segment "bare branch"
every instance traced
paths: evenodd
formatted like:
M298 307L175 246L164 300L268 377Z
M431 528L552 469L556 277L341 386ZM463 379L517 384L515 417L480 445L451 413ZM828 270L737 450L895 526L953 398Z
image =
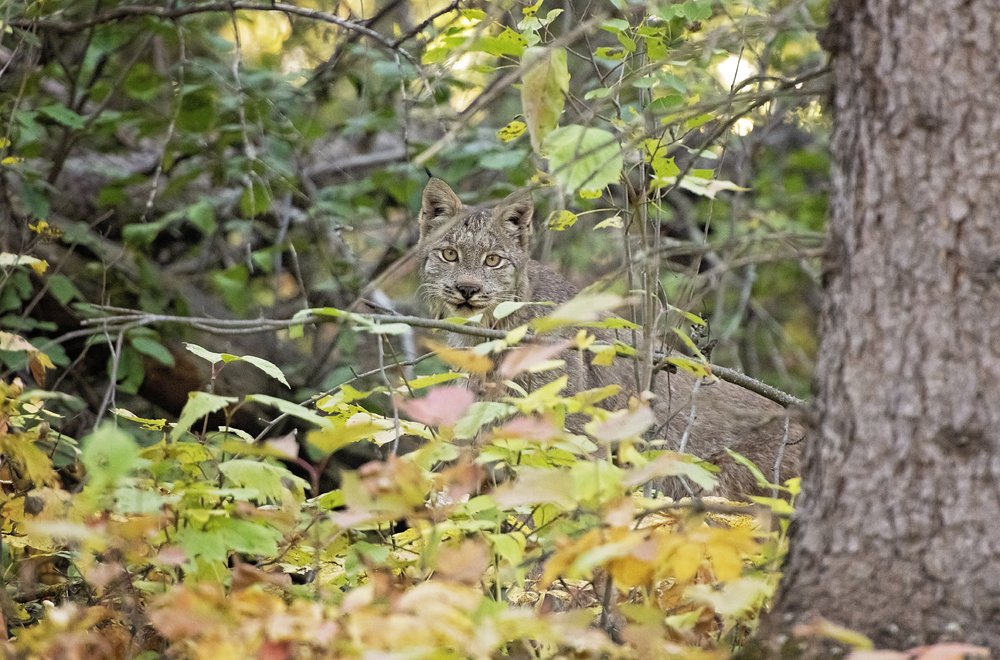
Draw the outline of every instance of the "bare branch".
M131 327L152 325L159 323L178 323L195 327L208 333L224 335L261 333L288 329L296 326L343 322L358 319L378 323L400 323L415 327L446 331L486 339L504 339L508 333L496 329L407 315L350 313L337 310L335 314L324 314L313 311L288 319L218 319L206 317L189 317L146 313L138 310L107 306L94 306L104 316L82 320L81 325L103 332L123 326ZM712 373L722 379L763 396L785 407L805 406L805 401L738 371L710 363ZM656 361L662 361L665 355L655 352Z

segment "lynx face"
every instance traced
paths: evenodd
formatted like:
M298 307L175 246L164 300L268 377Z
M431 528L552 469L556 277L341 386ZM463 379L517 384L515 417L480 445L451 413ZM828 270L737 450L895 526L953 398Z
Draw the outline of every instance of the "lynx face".
M519 299L523 292L523 270L529 259L528 248L530 240L533 205L529 195L517 192L490 208L467 208L442 180L432 178L424 190L420 219L421 290L428 302L439 314L447 316L469 316L480 313L489 314L499 302Z

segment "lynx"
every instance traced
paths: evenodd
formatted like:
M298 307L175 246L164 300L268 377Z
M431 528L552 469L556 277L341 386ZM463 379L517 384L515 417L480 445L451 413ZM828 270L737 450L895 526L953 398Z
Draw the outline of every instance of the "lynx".
M466 207L448 185L435 177L425 186L419 218L420 238L418 245L423 294L435 313L444 316L483 315L484 321L506 329L515 327L547 313L550 307L528 304L499 322L492 322L491 311L503 301L547 301L560 304L575 297L579 291L558 272L530 258L533 209L532 197L524 192L512 194L494 206ZM755 393L724 381L700 382L688 372L660 370L655 377L653 407L659 425L657 434L676 443L686 437L685 450L721 467L716 494L735 499L759 491L749 471L734 461L724 449L729 448L754 461L769 477L780 459L780 480L798 474L802 427L790 418L781 406ZM603 403L609 409L623 408L637 391L636 372L628 359L617 358L612 366L593 365L591 352L567 350L563 355L570 393L611 384L622 386L619 394ZM665 494L676 497L688 494L676 478L663 486ZM596 329L598 341L615 340L615 331ZM617 338L632 341L632 332Z

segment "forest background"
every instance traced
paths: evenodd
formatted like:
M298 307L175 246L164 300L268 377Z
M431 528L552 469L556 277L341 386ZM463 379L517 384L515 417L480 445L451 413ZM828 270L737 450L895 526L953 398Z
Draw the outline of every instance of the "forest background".
M766 394L788 406L810 398L829 177L829 66L817 38L826 20L826 2L745 0L502 2L129 2L49 0L2 3L0 42L0 268L2 539L0 601L9 654L32 655L299 657L383 652L401 657L549 657L557 653L697 657L724 656L744 643L776 588L797 481L780 484L752 510L734 502L670 502L643 497L642 480L665 476L712 484L711 468L646 443L650 422L636 409L609 414L553 389L500 402L477 402L454 382L495 362L512 372L556 367L543 352L510 353L523 336L493 337L475 352L441 349L441 324L423 318L412 257L421 191L429 173L448 181L468 203L486 203L523 187L533 190L538 256L590 290L575 311L614 307L687 357L672 365L707 377L751 375L779 388ZM551 425L552 415L569 407L595 417L588 438L570 436ZM871 642L836 625L819 622L798 632L864 648ZM618 447L616 462L593 458L601 443ZM499 424L474 454L463 442ZM489 483L499 467L507 470L506 483ZM631 359L602 348L601 359ZM771 466L755 466L764 485ZM652 354L633 357L655 369Z

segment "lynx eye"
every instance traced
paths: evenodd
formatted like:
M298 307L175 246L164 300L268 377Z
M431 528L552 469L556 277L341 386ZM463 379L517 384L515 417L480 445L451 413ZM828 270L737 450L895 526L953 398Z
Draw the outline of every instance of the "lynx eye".
M503 258L498 255L494 254L488 254L484 260L485 265L489 267L494 268L499 267L503 262Z
M450 262L454 262L458 260L458 252L453 248L445 248L440 251L440 257L443 261Z

